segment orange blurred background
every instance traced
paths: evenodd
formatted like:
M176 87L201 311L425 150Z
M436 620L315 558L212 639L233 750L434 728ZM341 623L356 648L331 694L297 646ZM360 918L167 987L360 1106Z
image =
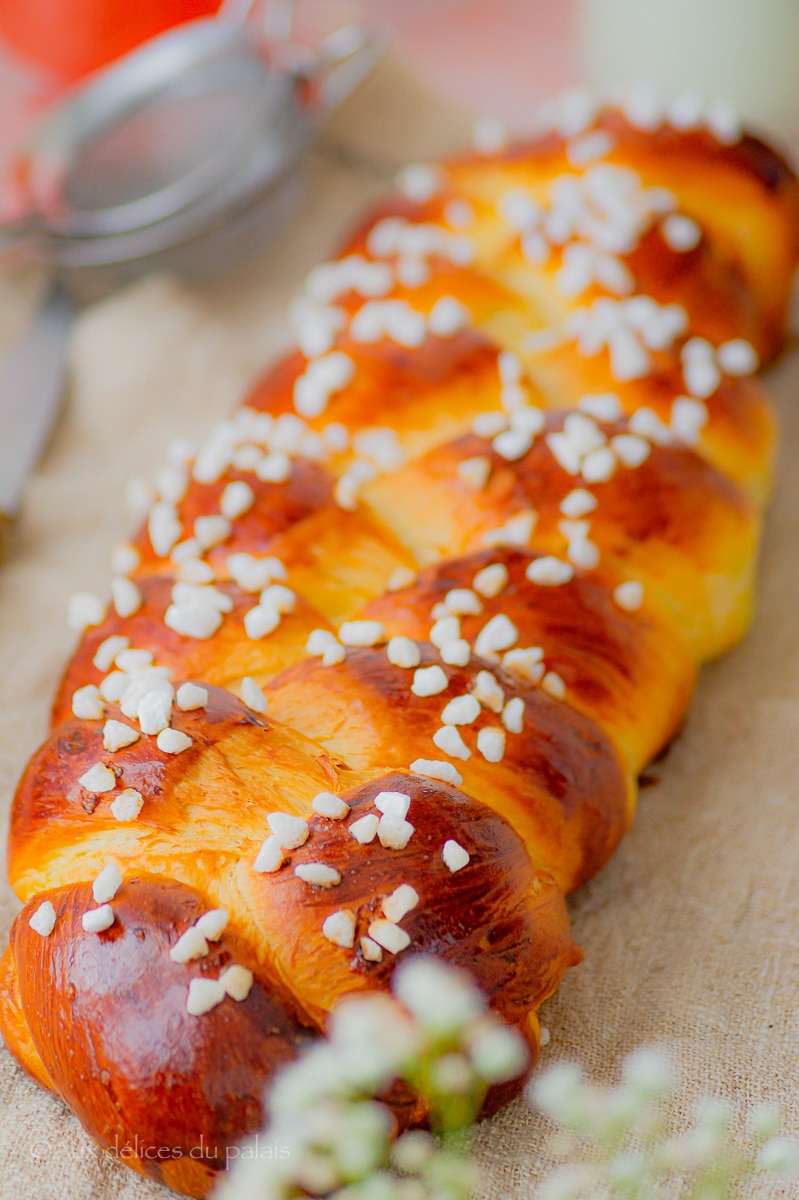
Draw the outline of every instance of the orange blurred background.
M62 82L71 82L120 56L149 38L183 21L209 15L218 9L220 0L0 0L0 35L8 46L26 59L50 72Z

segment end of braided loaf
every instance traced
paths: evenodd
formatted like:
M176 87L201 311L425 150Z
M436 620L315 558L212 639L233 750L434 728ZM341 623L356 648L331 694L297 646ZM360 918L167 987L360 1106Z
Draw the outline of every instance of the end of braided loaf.
M131 1145L130 1165L192 1196L206 1195L229 1147L261 1124L263 1087L347 993L387 987L397 957L420 950L469 969L495 1009L538 1050L537 1008L581 956L570 936L563 895L597 873L631 822L637 775L681 726L701 663L729 649L751 620L755 561L775 448L775 415L752 373L779 350L799 245L799 185L785 162L759 140L729 128L639 127L634 112L587 107L577 125L569 106L553 109L545 132L494 156L472 156L414 173L415 186L386 200L354 234L338 259L314 270L294 311L299 343L198 450L174 445L143 530L115 555L112 609L80 601L85 631L54 703L52 733L26 770L13 805L8 875L23 904L0 965L0 1029L21 1067L69 1104L100 1145ZM425 1120L418 1098L398 1090L390 1098L399 1126ZM505 1087L489 1094L487 1111L513 1094Z
M261 1124L263 1086L307 1038L323 1031L326 1017L343 995L388 986L399 945L389 938L393 931L451 963L469 968L503 1017L521 1029L534 1054L538 1049L537 1005L556 989L565 970L581 957L570 936L562 893L549 873L534 868L520 838L504 819L452 787L405 773L377 774L367 781L333 761L321 763L302 788L292 786L314 746L251 714L226 692L213 691L202 717L188 714L173 725L193 739L192 748L168 763L142 739L125 762L123 784L137 783L161 800L157 815L137 820L136 875L125 879L112 896L114 921L99 933L87 932L81 922L98 904L91 883L109 859L121 864L131 857L130 832L98 807L88 813L76 789L65 787L65 755L76 771L96 760L101 734L81 739L74 721L62 725L59 739L43 750L24 783L26 818L12 830L12 843L26 848L14 886L32 897L15 920L0 971L0 1011L6 1043L22 1067L66 1101L98 1141L139 1169L188 1194L202 1194L226 1161L226 1150ZM307 839L289 854L292 870L253 873L267 815L292 790L297 811L308 814ZM415 831L404 847L356 841L349 831L356 821L376 821L376 800L385 795L409 795ZM174 962L169 953L210 913L228 913L223 932L199 958ZM323 779L349 808L346 822L311 813L303 792ZM195 1013L187 1009L187 992L225 977L236 971L225 1001ZM418 1100L399 1093L393 1100L399 1125L425 1119ZM45 903L53 906L58 931L43 938L28 923ZM321 863L341 877L337 885L311 887L301 873ZM457 844L469 861L441 854L446 843ZM487 1100L488 1111L500 1103L508 1089L497 1089ZM167 838L169 827L181 829L180 840ZM181 1148L177 1157L158 1152L165 1147Z

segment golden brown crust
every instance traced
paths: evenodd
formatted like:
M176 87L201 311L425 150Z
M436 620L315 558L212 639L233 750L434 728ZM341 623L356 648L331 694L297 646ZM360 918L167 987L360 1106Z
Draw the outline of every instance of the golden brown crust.
M723 377L713 394L703 400L708 417L695 443L690 446L724 475L742 487L758 506L762 506L770 495L776 436L775 414L760 385L750 379ZM654 369L642 379L619 382L612 377L607 351L588 358L577 354L571 341L529 355L528 362L530 373L551 407L576 407L583 397L611 392L618 397L623 413L630 417L643 407L655 413L665 428L669 428L673 419L675 402L687 392L682 364L672 355L661 354L655 357Z
M340 794L352 811L344 823L313 816L309 840L291 855L292 868L321 860L342 874L340 887L311 887L290 871L255 876L250 894L253 908L279 963L280 974L293 995L300 997L308 1018L320 1025L337 1001L350 992L388 988L394 967L394 956L386 951L378 963L365 958L359 939L368 935L370 922L383 918L382 901L400 885L409 885L418 893L418 904L401 923L417 947L471 971L494 1007L513 1025L525 1025L529 1012L556 989L566 968L582 958L570 936L562 894L549 874L533 869L521 839L501 816L454 787L402 773L384 774ZM415 830L405 849L384 848L378 839L360 846L349 833L350 823L376 810L373 799L382 791L399 791L411 797L408 818ZM324 919L342 909L357 916L353 948L332 948L321 932ZM443 846L452 838L470 854L470 863L453 874L442 860Z
M636 128L619 110L609 109L599 114L594 127L609 134L614 144L602 162L632 168L644 186L665 187L677 197L681 210L698 219L714 240L716 258L725 261L733 275L742 275L750 294L751 320L727 336L745 336L753 342L764 362L773 357L782 343L794 269L799 255L799 182L784 157L750 133L725 146L705 128L678 130L662 123L647 129ZM455 192L488 204L502 191L521 183L539 191L554 177L573 170L567 156L568 139L555 131L512 146L488 162L478 155L448 163L447 173Z
M760 521L750 502L725 476L706 465L692 451L676 446L651 445L646 461L632 470L620 463L610 479L591 486L600 502L591 517L591 538L619 580L641 579L648 594L687 641L700 661L722 653L738 640L749 622L752 573ZM451 555L483 549L488 538L518 514L534 513L534 546L541 551L562 555L568 542L561 530L563 500L581 481L562 467L542 436L521 459L509 463L486 440L469 434L368 485L363 491L370 508L385 519L391 512L397 532L420 562L429 563ZM458 476L457 465L477 457L489 460L492 469L486 486L478 492ZM546 429L551 433L563 430L565 414L547 414ZM621 422L604 428L609 438L629 431Z
M221 497L225 487L232 482L245 482L254 492L254 505L236 519L234 535L208 551L207 560L221 579L228 578L226 560L233 553L269 554L276 537L319 511L330 500L334 481L327 470L316 462L304 459L284 483L263 482L250 472L227 470L221 478L208 483L190 482L186 494L175 509L182 528L181 536L187 539L195 535L197 518L219 513ZM134 543L142 554L141 570L174 573L174 564L154 553L146 525Z
M125 882L114 899L114 924L102 933L86 933L81 926L82 914L96 906L89 884L70 885L44 893L23 910L10 930L21 1006L36 1015L30 1034L54 1088L101 1144L148 1175L178 1187L205 1191L215 1172L226 1167L226 1151L261 1122L263 1087L274 1071L291 1058L308 1035L291 1004L271 980L262 983L245 939L227 930L201 962L172 963L169 947L208 908L201 894L171 880L142 876ZM191 978L215 978L233 962L254 970L256 981L244 1001L227 1000L197 1017L186 1011L186 988ZM56 930L47 938L30 931L27 921L36 905L48 899L56 910Z
M595 285L574 296L557 288L557 278L565 260L565 247L553 244L545 263L532 264L524 254L522 237L498 220L495 202L509 189L509 179L498 175L495 190L480 191L487 178L477 163L477 187L471 186L470 168L451 163L449 185L423 204L395 195L379 202L343 246L342 253L369 254L370 234L378 222L398 220L413 224L446 222L445 211L452 202L467 198L474 207L474 224L468 227L476 246L476 269L457 269L436 259L436 273L427 288L445 286L470 308L477 324L496 329L496 313L506 312L506 327L512 329L523 315L526 326L555 325L577 307L604 294L601 286ZM636 290L664 305L678 303L686 311L692 333L718 343L742 335L757 343L759 332L753 298L742 264L721 255L711 238L702 235L696 247L677 255L668 244L656 219L630 249L618 254L618 259L636 282ZM548 185L556 173L547 168L541 182ZM519 307L520 297L524 302L524 312Z
M473 656L467 668L444 666L449 685L442 692L423 698L411 694L408 670L390 664L383 649L350 650L344 662L329 669L308 660L278 676L267 689L271 712L288 727L302 728L332 755L360 771L395 769L415 760L441 757L432 738L442 724L442 711L447 703L474 690L479 672L491 670L502 689L506 702L516 696L524 700L524 725L522 733L509 738L502 762L489 762L475 748L480 729L502 729L498 715L487 709L461 733L473 752L467 761L457 760L462 790L503 815L523 837L534 865L552 873L561 888L569 892L597 872L613 851L627 827L633 808L632 786L607 736L592 722L539 690L531 690L493 664ZM440 662L432 647L421 646L422 667Z
M497 368L498 346L472 328L449 339L430 339L420 348L411 350L384 339L372 346L341 337L340 344L355 364L356 372L352 384L334 395L322 415L309 419L309 427L319 433L332 421L341 422L354 435L375 425L375 397L380 396L380 424L391 426L404 449L414 456L456 435L479 413L500 407L500 384ZM246 403L251 407L277 416L294 411L293 387L308 363L304 356L295 351L260 381ZM351 449L332 459L338 469L348 464L355 457Z
M755 557L774 459L775 417L751 372L779 349L791 277L799 259L799 184L778 155L721 117L717 137L698 119L689 131L620 110L589 111L574 125L573 103L548 131L502 153L454 159L383 202L346 242L341 258L311 274L297 314L299 349L285 357L197 453L173 446L147 524L118 558L114 611L78 604L88 628L58 690L51 733L26 770L14 800L8 850L10 882L25 905L0 963L0 1028L16 1060L41 1084L63 1097L103 1146L139 1140L129 1164L192 1196L207 1195L228 1147L260 1123L263 1085L348 992L388 987L393 964L408 953L432 953L471 970L492 1004L539 1051L537 1007L581 956L570 937L563 895L600 869L632 819L636 774L676 731L688 706L698 665L741 637L751 614ZM185 963L170 956L178 939L210 908L226 913L224 932ZM121 874L106 930L92 933L93 883L109 864ZM424 1105L405 1087L387 1096L399 1126L425 1119ZM228 964L239 964L239 1000L217 982ZM519 1083L490 1089L485 1112L507 1101ZM199 1013L190 984L205 979L207 1010ZM380 817L386 804L407 808L405 821ZM403 887L402 917L387 899Z
M13 948L9 943L0 959L0 1025L2 1029L4 1044L20 1066L43 1088L52 1091L53 1085L33 1041L20 996L17 961Z
M209 687L209 702L203 710L173 713L171 727L192 738L192 747L175 756L159 750L154 738L142 736L136 743L112 754L103 749L103 722L86 722L72 718L57 728L30 763L16 791L8 842L8 872L16 893L24 900L61 879L76 881L96 875L108 858L145 866L154 873L166 873L223 901L240 855L249 850L252 858L268 832L265 815L272 810L306 813L315 792L336 787L337 767L320 746L290 729L251 713L229 692ZM98 761L112 766L117 781L113 791L95 794L80 783L81 776ZM110 806L123 790L133 788L140 793L144 804L135 823L115 819ZM109 706L108 717L125 721L115 706Z
M228 618L212 640L188 640L164 624L164 617L172 601L171 596L174 579L163 574L139 578L143 605L131 616L123 619L113 610L102 623L88 631L80 643L61 682L53 707L52 723L54 727L69 719L72 714L72 695L78 687L100 683L107 673L96 666L93 661L101 644L109 637L124 636L136 647L153 651L159 665L172 672L174 678L202 680L219 688L234 685L247 675L264 682L304 656L307 639L313 628L330 628L320 613L302 598L281 623L281 639L254 640L245 633L244 617L258 599L230 582L218 582L217 587L233 603Z
M611 597L616 578L605 568L576 572L570 581L556 587L542 587L528 580L524 571L542 555L508 547L497 547L423 569L412 586L377 599L365 608L364 615L382 622L388 634L423 640L429 631L429 614L452 588L470 588L479 572L498 563L506 569L509 581L496 597L481 596L481 613L461 617L462 635L472 643L488 620L505 613L519 631L519 646L542 648L542 670L553 670L564 681L570 704L611 735L633 776L655 757L678 729L692 693L697 668L685 642L649 603L635 612L626 612ZM664 681L653 696L651 679Z

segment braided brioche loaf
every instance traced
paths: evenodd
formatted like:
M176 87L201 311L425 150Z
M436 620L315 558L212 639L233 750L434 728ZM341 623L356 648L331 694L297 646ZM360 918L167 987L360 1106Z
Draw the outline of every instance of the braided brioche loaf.
M23 903L0 967L0 1026L9 1049L35 1079L67 1101L91 1136L140 1170L194 1196L206 1194L230 1144L260 1124L263 1086L347 992L387 987L397 956L423 950L470 969L497 1009L538 1050L537 1008L581 955L571 938L563 896L600 870L631 822L637 774L679 729L700 663L732 647L747 627L763 506L769 490L775 436L773 412L751 373L779 349L799 243L799 186L784 161L720 110L659 112L641 101L601 110L573 95L553 107L540 134L522 144L403 173L401 187L354 235L338 260L314 269L293 312L299 344L198 450L174 444L143 530L114 554L113 606L78 596L71 617L85 631L55 701L52 734L28 766L13 805L8 856L10 881ZM392 1099L401 1124L425 1117L417 1099L399 1092ZM487 1108L503 1103L514 1089L494 1088Z

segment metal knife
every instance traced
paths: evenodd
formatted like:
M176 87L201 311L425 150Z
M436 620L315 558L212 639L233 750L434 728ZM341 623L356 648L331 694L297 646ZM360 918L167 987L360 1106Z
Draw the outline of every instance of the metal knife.
M18 510L24 486L43 449L58 412L64 389L70 331L73 323L73 304L62 287L53 284L29 324L0 366L0 558L8 547L12 522Z

